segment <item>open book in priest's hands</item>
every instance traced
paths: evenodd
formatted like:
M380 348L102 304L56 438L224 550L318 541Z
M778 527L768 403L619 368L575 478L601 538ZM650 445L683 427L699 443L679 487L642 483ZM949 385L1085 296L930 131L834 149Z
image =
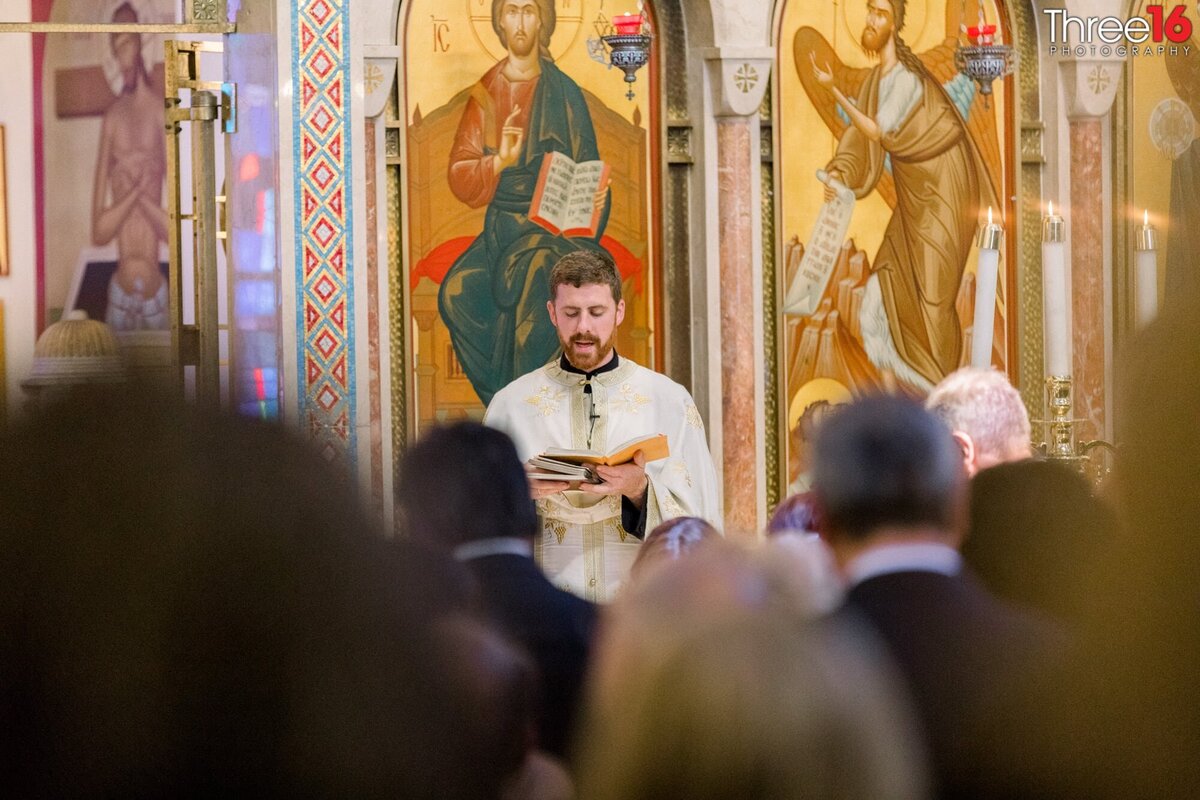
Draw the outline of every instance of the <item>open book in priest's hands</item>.
M595 483L603 483L596 471L595 466L616 466L632 462L636 452L641 450L647 462L665 458L670 454L666 434L649 434L623 443L607 453L600 453L595 451L554 448L548 448L541 454L530 459L528 463L532 469L528 474L529 479L538 480Z

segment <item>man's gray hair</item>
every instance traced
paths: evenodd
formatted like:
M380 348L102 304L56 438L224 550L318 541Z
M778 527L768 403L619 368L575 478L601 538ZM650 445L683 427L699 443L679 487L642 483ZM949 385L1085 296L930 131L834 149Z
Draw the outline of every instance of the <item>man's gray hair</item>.
M950 430L964 433L970 436L977 451L1004 460L1016 449L1028 444L1031 439L1031 426L1026 409L1019 394L1003 373L991 368L964 367L950 374L937 385L926 400L926 408L940 418Z
M819 502L821 524L848 538L865 539L879 528L925 526L949 530L954 526L965 479L961 455L946 425L915 402L897 397L875 396L852 403L827 419L817 431L814 447L814 491Z

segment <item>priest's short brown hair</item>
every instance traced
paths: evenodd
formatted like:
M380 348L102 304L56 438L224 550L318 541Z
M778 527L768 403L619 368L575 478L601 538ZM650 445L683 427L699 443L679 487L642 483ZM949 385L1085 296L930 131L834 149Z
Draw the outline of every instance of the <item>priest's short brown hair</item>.
M605 250L589 250L572 251L561 258L551 270L549 280L550 297L552 301L556 296L557 287L563 284L568 284L577 288L585 285L596 284L607 284L610 288L615 302L620 302L622 298L621 280L613 258Z

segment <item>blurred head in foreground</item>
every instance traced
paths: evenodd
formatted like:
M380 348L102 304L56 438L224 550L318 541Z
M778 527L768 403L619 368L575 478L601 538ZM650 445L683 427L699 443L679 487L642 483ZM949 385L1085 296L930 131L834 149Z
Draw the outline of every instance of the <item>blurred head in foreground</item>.
M657 572L624 593L611 608L602 637L581 753L580 796L621 800L660 798L911 798L924 796L920 760L903 706L895 698L888 680L871 667L876 654L844 628L806 621L804 603L783 574L729 543L717 542L670 569Z
M1070 663L1046 676L1043 692L1014 711L1012 742L1026 745L1021 754L1041 796L1107 798L1200 796L1200 691L1196 679L1200 653L1200 605L1196 601L1200 558L1200 471L1196 466L1200 438L1200 295L1168 297L1165 312L1121 353L1116 411L1117 437L1116 488L1122 525L1092 579L1085 580L1067 565L1062 571L1063 591L1089 593L1078 649Z
M1200 573L1200 473L1200 404L1200 295L1170 297L1163 315L1134 340L1122 356L1123 368L1117 400L1117 488L1126 533L1117 537L1097 581L1084 588L1097 593L1087 629L1091 649L1079 661L1074 679L1093 689L1095 694L1072 706L1078 730L1090 738L1100 733L1097 764L1086 766L1108 796L1200 796L1200 691L1196 679L1200 655L1200 606L1197 602L1197 577Z
M435 633L432 622L461 603L454 565L376 535L346 474L276 426L180 410L169 400L126 391L48 409L0 442L0 482L6 487L0 517L0 714L5 730L0 756L6 787L17 796L213 796L218 795L489 796L499 783L500 752L476 766L462 760L460 723L468 699L435 668L456 639Z
M405 453L401 462L396 493L398 509L408 533L414 540L433 546L451 548L471 541L495 537L533 538L538 530L536 511L524 469L511 439L504 432L473 422L461 422L428 430Z
M1086 479L1075 469L1053 462L1028 459L994 466L978 473L970 483L970 525L961 552L966 563L993 593L1008 600L1043 612L1065 622L1078 622L1094 604L1094 592L1083 591L1072 581L1064 579L1064 574L1081 575L1094 573L1099 558L1114 542L1115 520L1111 511L1094 496Z
M709 522L697 517L676 517L660 524L647 535L631 567L631 580L642 580L648 575L687 556L705 543L720 538L720 534Z

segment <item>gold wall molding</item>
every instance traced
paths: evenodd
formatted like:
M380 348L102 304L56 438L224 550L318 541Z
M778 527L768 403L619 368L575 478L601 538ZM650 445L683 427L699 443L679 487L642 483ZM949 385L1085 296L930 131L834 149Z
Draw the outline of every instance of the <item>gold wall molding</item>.
M402 174L399 137L403 122L399 117L399 103L398 90L393 88L386 113L385 146L386 180L386 225L387 239L386 268L388 272L388 310L386 334L390 343L390 403L393 476L407 445L410 428L409 422L407 366L412 361L408 350L407 313L403 267L401 228L402 221L401 208ZM401 532L399 515L394 515L393 529L396 534Z
M1045 162L1044 123L1041 110L1041 62L1039 58L1037 26L1034 8L1030 0L1023 0L1009 6L1016 43L1021 53L1021 65L1017 73L1017 125L1022 137L1021 161L1017 171L1017 255L1016 264L1017 306L1017 348L1014 369L1010 368L1010 373L1032 419L1043 417L1043 320L1041 246L1042 185ZM1037 142L1040 159L1025 158L1026 136Z
M670 126L667 131L667 153L669 162L673 164L679 163L690 164L693 160L691 150L691 126Z
M763 276L762 284L764 309L763 320L764 398L764 432L766 473L765 492L766 509L769 515L782 498L785 490L782 438L786 430L780 410L783 389L780 378L782 366L779 355L778 336L778 315L774 312L779 305L776 259L776 213L773 122L772 109L773 86L768 86L760 110L760 161Z
M1044 126L1040 123L1027 123L1021 126L1020 137L1020 155L1022 165L1041 165L1045 163L1045 133Z

